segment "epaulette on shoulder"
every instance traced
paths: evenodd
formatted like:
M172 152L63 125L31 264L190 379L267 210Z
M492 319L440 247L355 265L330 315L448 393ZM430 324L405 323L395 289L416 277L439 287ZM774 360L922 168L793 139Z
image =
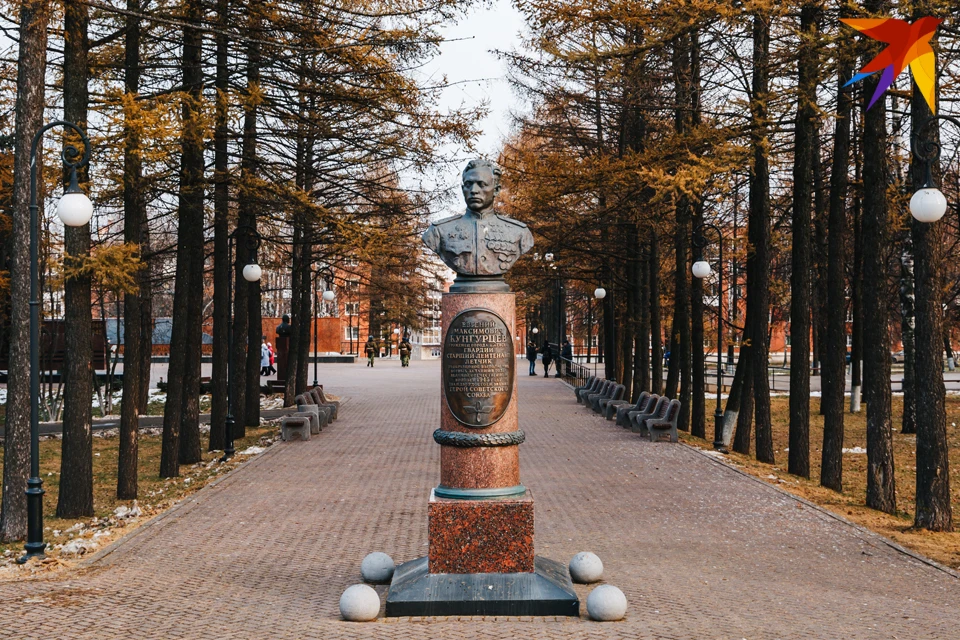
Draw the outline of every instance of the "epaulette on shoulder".
M526 224L518 220L500 214L496 214L499 219L505 222L511 223L522 228L526 228L527 226Z
M438 226L445 223L461 218L465 214L459 214L453 215L446 218L441 219L432 223L432 226Z

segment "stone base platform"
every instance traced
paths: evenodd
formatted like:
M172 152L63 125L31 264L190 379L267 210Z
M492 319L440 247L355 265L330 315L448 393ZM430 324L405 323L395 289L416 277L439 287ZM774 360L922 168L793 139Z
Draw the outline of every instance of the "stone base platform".
M482 573L466 574L432 573L428 572L428 560L425 556L403 564L396 568L386 599L386 617L415 616L495 615L514 616L579 616L579 600L574 590L566 565L538 556L535 560L535 570L531 573Z
M521 497L478 500L466 500L438 498L432 490L428 507L429 555L429 573L458 574L527 573L534 572L534 503L529 491Z

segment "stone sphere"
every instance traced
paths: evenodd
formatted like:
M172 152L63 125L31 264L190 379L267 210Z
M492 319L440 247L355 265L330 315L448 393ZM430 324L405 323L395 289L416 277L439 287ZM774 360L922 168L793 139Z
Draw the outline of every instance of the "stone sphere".
M377 584L390 582L394 573L395 563L389 555L381 552L374 552L367 555L363 560L361 564L361 575L365 582Z
M603 566L602 562L598 556L589 552L580 552L573 557L569 564L569 570L573 582L584 584L596 582L602 578L603 570Z
M380 600L376 591L370 586L363 584L358 584L348 587L342 594L339 603L340 614L346 621L371 621L377 618L380 608Z
M626 615L627 601L622 591L617 587L610 585L601 585L592 590L587 599L586 605L589 618L596 621L615 621L620 620Z

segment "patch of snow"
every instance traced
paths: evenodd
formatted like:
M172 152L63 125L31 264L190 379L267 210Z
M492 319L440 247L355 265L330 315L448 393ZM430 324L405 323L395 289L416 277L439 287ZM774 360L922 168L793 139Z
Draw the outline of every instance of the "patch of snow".
M114 512L114 516L119 520L136 518L142 515L142 511L135 500L132 507L128 507L125 505L118 506Z
M848 454L867 454L867 449L857 446L850 448L843 448L841 453Z
M97 543L90 540L85 540L78 538L70 541L61 548L61 555L83 555L94 550L98 547Z
M252 446L242 451L238 452L237 451L238 455L256 455L264 452L267 448L256 446Z

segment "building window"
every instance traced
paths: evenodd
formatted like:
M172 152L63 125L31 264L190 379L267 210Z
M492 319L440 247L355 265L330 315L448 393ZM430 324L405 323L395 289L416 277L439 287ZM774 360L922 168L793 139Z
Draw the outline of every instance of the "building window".
M358 340L360 331L359 327L350 326L345 328L345 332L346 340Z
M345 315L350 316L355 316L359 315L359 302L347 302L344 306L345 311Z

